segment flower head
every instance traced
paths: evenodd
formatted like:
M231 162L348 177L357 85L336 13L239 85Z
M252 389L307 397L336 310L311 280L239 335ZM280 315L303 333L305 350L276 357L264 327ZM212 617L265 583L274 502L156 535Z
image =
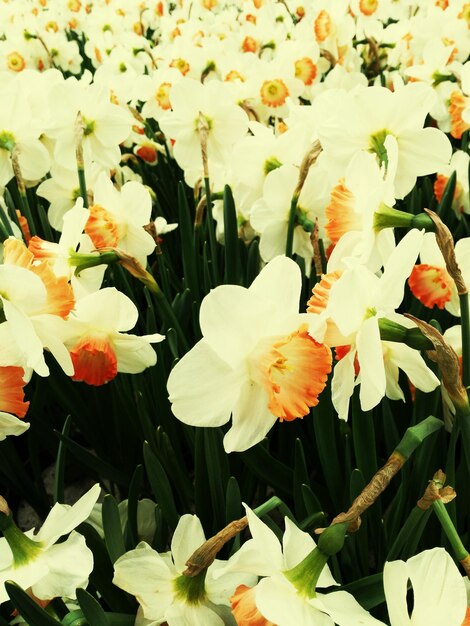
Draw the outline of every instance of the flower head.
M248 289L233 285L219 286L206 297L201 306L200 321L203 337L178 363L170 374L168 388L174 414L183 422L199 426L218 426L227 422L232 414L232 427L225 436L224 447L227 452L244 450L259 442L278 419L288 421L307 415L310 407L316 405L331 368L331 352L327 347L315 341L307 332L307 315L299 315L298 308L301 285L300 271L296 263L286 257L277 257L266 266Z

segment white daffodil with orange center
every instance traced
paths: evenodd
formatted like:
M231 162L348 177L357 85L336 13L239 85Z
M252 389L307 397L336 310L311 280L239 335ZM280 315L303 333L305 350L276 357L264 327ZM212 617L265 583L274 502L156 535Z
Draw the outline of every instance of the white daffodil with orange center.
M94 188L94 203L89 210L90 214L85 226L85 232L98 250L107 247L117 247L138 260L145 267L147 263L147 256L152 253L155 247L155 242L150 234L143 229L150 221L152 204L150 194L144 185L136 181L129 181L119 190L115 188L111 180L104 173L99 176Z
M6 321L0 325L0 343L5 346L0 355L0 365L15 365L26 368L33 368L40 376L48 376L49 370L44 359L44 347L51 352L66 374L72 375L73 369L69 354L63 343L58 337L67 317L74 305L74 295L66 277L57 277L47 262L34 262L33 255L20 240L11 237L4 242L4 264L0 266L0 296Z
M26 414L29 406L29 402L25 402L23 389L25 382L23 378L24 374L23 368L14 366L4 366L0 368L0 441L11 435L18 435L26 431L29 427L29 423L25 422L17 418L23 418Z
M397 388L398 368L403 369L413 384L422 391L429 392L439 386L439 380L427 367L418 352L401 343L382 342L380 338L379 318L388 318L407 326L411 325L408 319L395 313L403 298L405 280L410 274L421 244L423 233L414 228L401 240L385 264L383 273L380 278L363 266L357 265L323 279L317 298L315 291L309 303L309 311L317 312L316 321L310 325L310 332L320 341L324 341L330 346L349 346L349 350L342 349L342 357L335 366L332 383L332 402L341 419L347 419L350 399L356 385L360 384L360 402L363 410L369 410L376 406L386 394L394 399L401 398Z
M437 243L434 233L425 233L420 252L420 264L415 265L408 281L409 286L414 296L425 306L429 308L436 306L440 309L445 309L454 316L460 316L460 304L457 289L453 280L447 271L445 262ZM458 241L455 246L455 256L465 283L470 286L470 236Z
M137 336L123 332L131 329L136 325L138 318L138 309L129 298L114 288L104 288L99 291L88 295L79 300L65 327L63 339L69 349L74 368L73 380L82 381L95 386L100 386L115 378L118 372L129 373L138 373L156 363L156 354L150 344L162 341L164 336L157 334Z
M330 203L325 210L327 220L325 230L334 247L328 262L328 272L347 267L355 262L366 265L373 271L378 271L393 251L395 245L393 229L386 229L376 232L373 227L374 212L378 210L382 202L394 205L393 187L388 180L384 180L384 172L377 164L373 155L361 151L353 157L346 170L345 175L332 189Z
M302 279L297 264L285 257L277 257L266 266L248 289L234 285L222 285L210 292L201 305L200 322L203 338L174 367L167 383L173 414L184 423L197 426L219 426L226 423L232 414L232 426L224 437L225 451L243 451L261 441L277 420L288 421L307 415L310 408L318 403L318 397L324 387L331 368L331 353L328 347L316 342L307 332L308 315L297 313Z

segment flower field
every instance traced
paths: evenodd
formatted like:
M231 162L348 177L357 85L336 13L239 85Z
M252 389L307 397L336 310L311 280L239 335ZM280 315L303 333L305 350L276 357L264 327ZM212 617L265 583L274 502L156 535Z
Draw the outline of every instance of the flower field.
M470 623L470 311L468 293L470 282L470 2L453 0L0 0L0 625L47 626L463 626Z

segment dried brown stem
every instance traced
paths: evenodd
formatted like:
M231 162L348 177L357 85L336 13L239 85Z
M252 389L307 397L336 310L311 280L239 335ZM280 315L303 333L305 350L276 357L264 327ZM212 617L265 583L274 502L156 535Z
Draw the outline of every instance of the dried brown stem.
M233 521L215 535L209 539L193 553L186 563L187 568L182 574L186 576L193 577L200 573L212 564L221 548L230 540L240 532L248 525L248 521L246 515L243 518Z

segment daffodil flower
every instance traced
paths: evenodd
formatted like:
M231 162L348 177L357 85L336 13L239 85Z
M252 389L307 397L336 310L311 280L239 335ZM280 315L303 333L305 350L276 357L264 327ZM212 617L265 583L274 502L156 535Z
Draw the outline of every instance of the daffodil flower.
M210 292L201 305L200 322L203 337L174 367L167 382L174 415L185 423L197 426L219 426L226 423L232 413L232 426L223 439L226 452L245 450L261 441L277 420L288 421L307 415L311 407L316 405L331 368L331 354L329 348L316 342L308 333L308 315L298 313L301 284L300 270L295 262L285 257L277 257L266 266L248 289L234 285L222 285Z

